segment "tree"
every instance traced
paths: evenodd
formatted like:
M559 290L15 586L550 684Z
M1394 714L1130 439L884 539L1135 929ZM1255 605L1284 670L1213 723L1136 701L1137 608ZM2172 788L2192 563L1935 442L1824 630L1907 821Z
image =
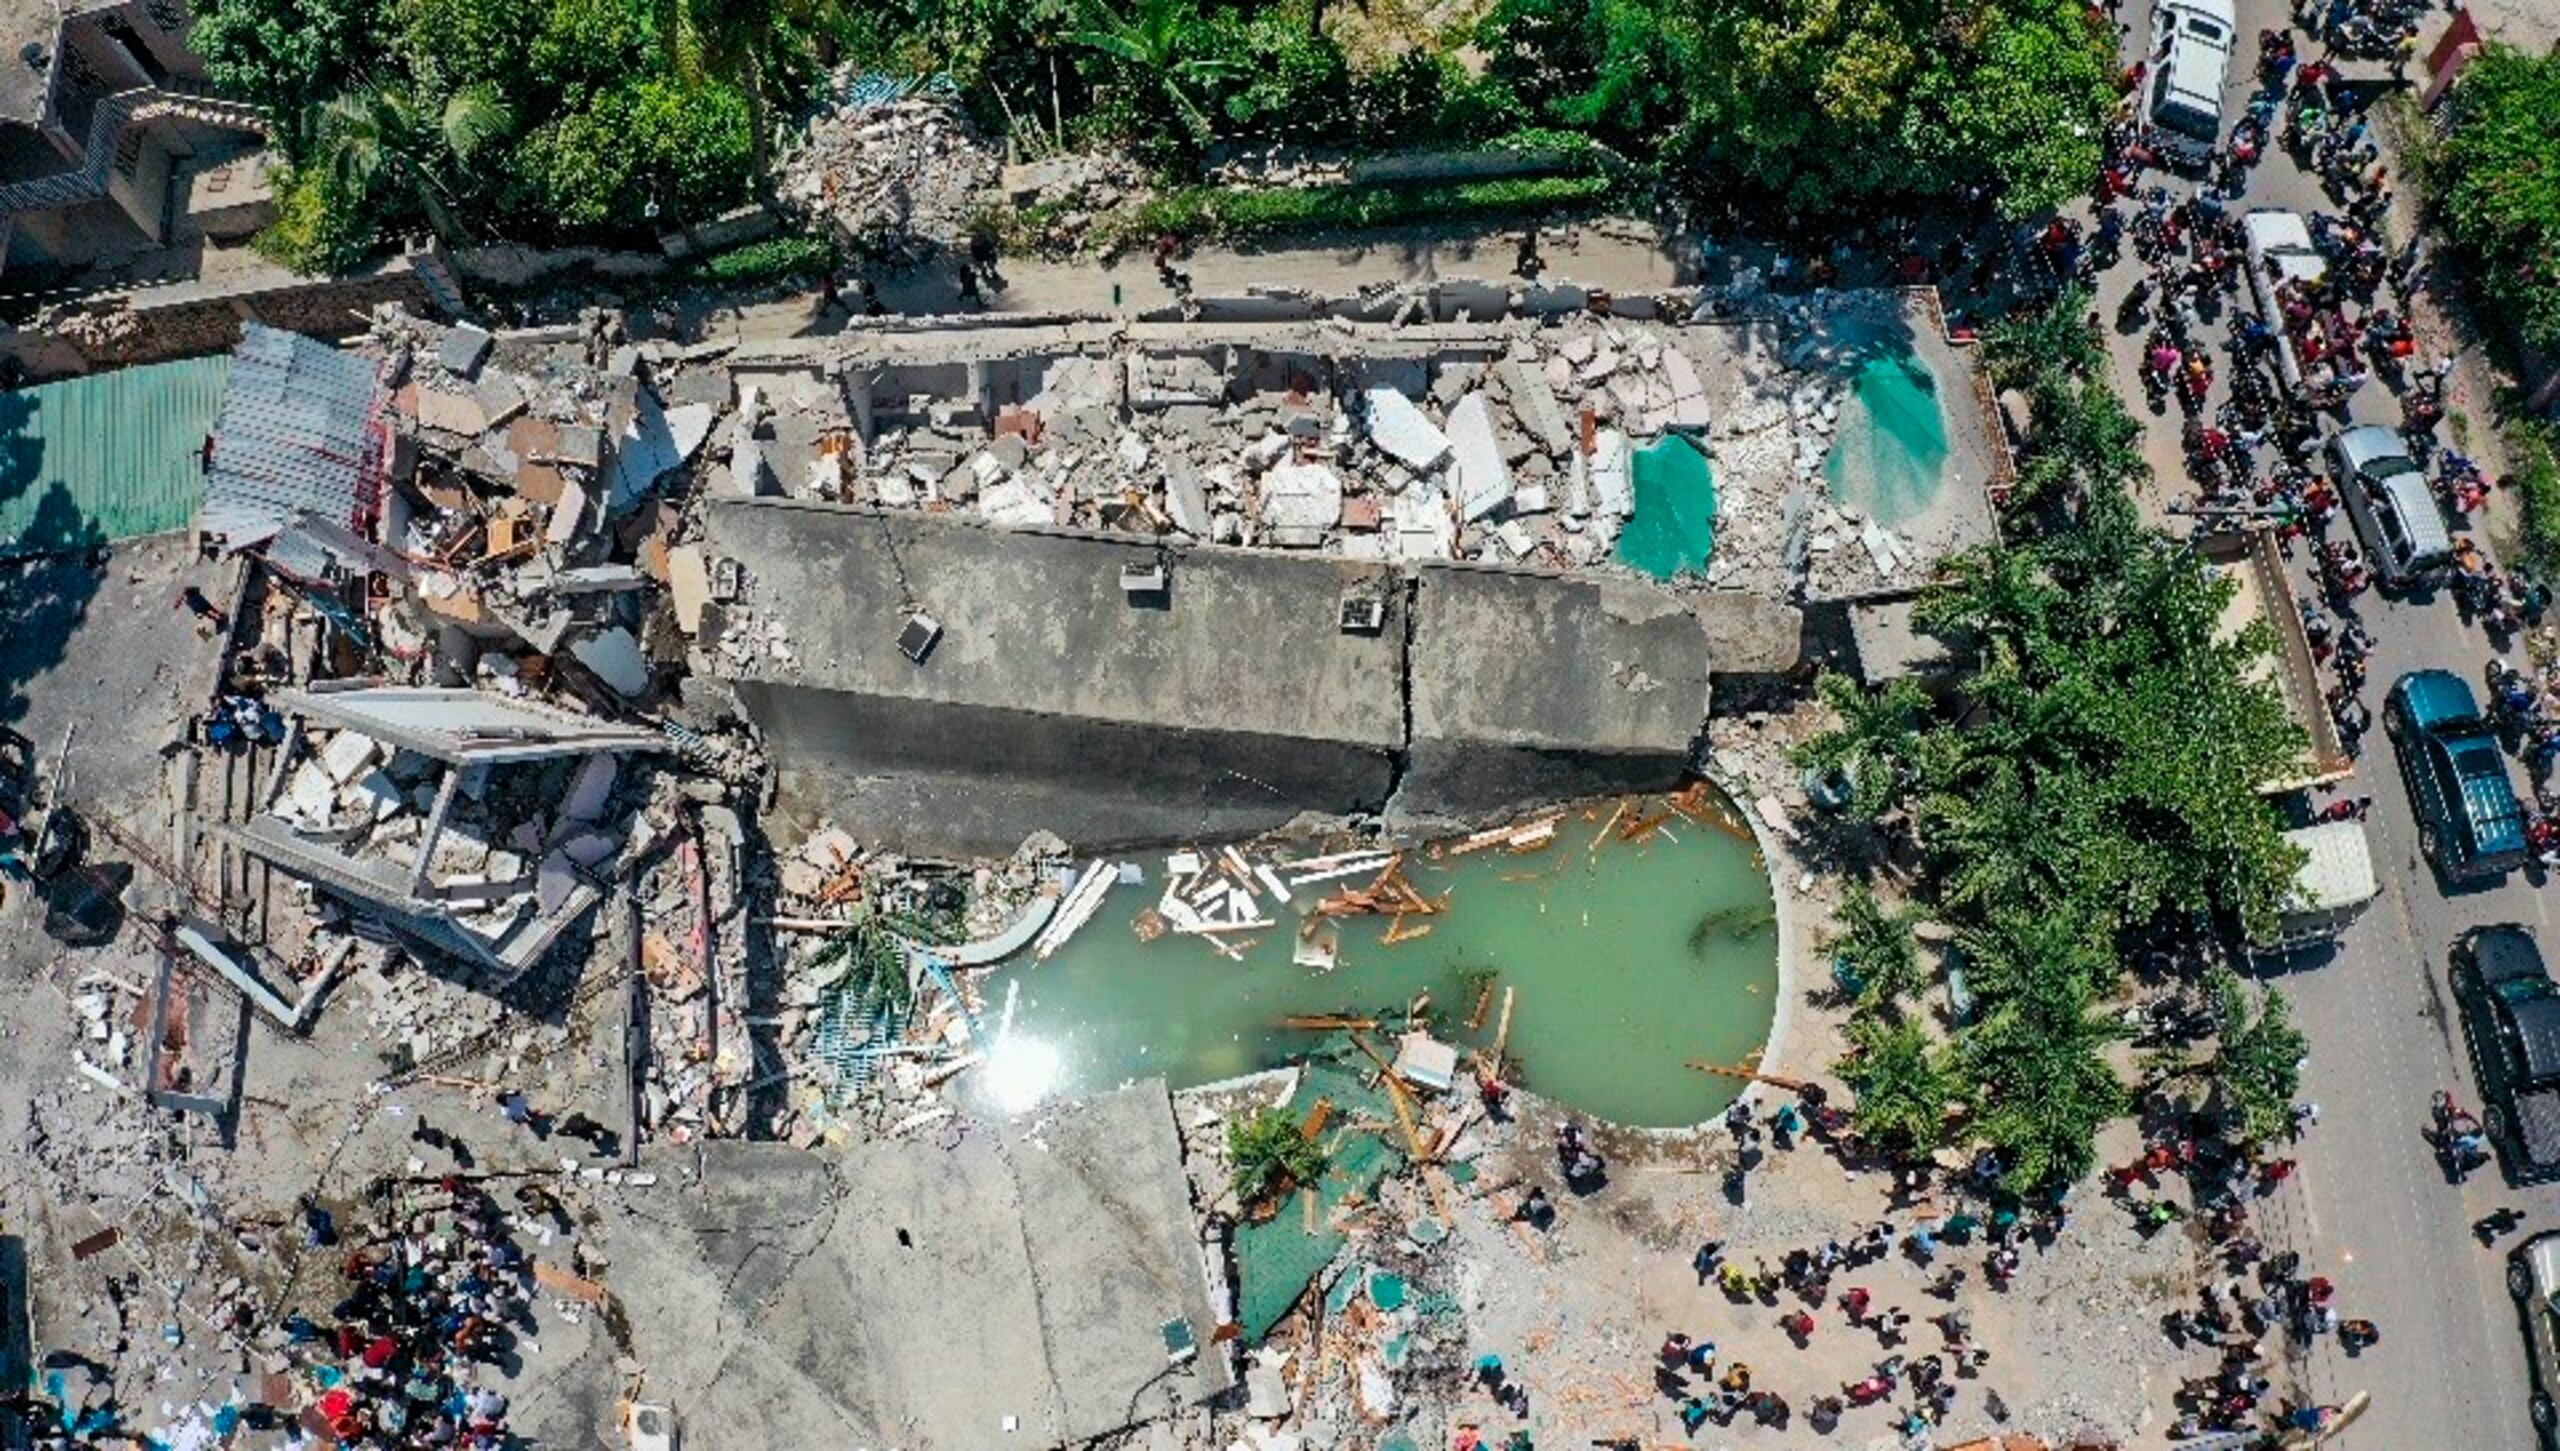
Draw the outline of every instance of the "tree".
M1135 0L1134 8L1116 13L1099 0L1086 0L1080 25L1070 36L1074 44L1114 62L1141 98L1140 105L1160 119L1180 126L1186 152L1206 143L1213 129L1205 98L1212 87L1238 70L1238 61L1210 49L1200 17L1188 0Z
M1228 1127L1228 1147L1231 1163L1231 1184L1240 1201L1250 1206L1294 1183L1312 1185L1327 1168L1327 1156L1319 1144L1305 1137L1291 1117L1278 1109L1265 1109L1248 1119L1232 1120Z
M1948 1051L1931 1040L1919 1022L1861 1014L1848 1027L1855 1054L1840 1071L1857 1096L1851 1119L1863 1139L1906 1161L1927 1157L1946 1140L1948 1112L1958 1097L1958 1084Z
M222 92L264 108L274 120L280 145L289 158L299 160L305 154L318 108L366 70L379 51L377 37L384 32L381 0L199 0L187 45L205 61L208 76Z
M1974 1104L1971 1126L1978 1139L2003 1153L2017 1182L2031 1187L2065 1183L2086 1174L2094 1164L2097 1130L2130 1107L2130 1095L2106 1058L2106 1049L2128 1032L2120 1023L2093 1010L2086 999L2055 984L1999 1004L1964 1037L1960 1057Z
M1902 678L1872 692L1845 676L1827 672L1817 680L1817 692L1839 718L1837 726L1801 744L1793 755L1798 765L1843 778L1850 789L1849 812L1861 821L1873 824L1900 802L1908 782L1905 765L1930 705L1916 682Z
M2300 1087L2300 1066L2309 1049L2305 1035L2291 1024L2287 999L2272 987L2253 992L2237 975L2224 968L2211 980L2219 1008L2221 1026L2211 1072L2213 1094L2240 1141L2253 1146L2269 1142L2291 1127L2293 1106Z
M319 128L320 161L346 195L360 204L388 205L396 200L414 203L437 234L451 240L462 238L462 228L452 209L453 189L449 174L452 165L467 166L510 130L513 114L493 91L476 87L455 93L431 113L406 91L392 86L370 86L335 97L323 108Z
M2452 123L2434 167L2434 214L2473 263L2492 312L2531 347L2560 351L2560 53L2536 55L2502 43L2491 43L2469 62L2452 90Z
M1853 884L1844 895L1838 915L1839 930L1829 941L1830 950L1858 978L1860 1005L1876 1007L1889 1015L1898 1015L1900 1002L1924 990L1928 979L1912 929L1921 915L1915 907L1886 910L1864 884Z
M815 35L832 22L840 7L835 0L655 0L661 39L673 74L691 86L717 80L734 87L746 99L751 126L750 147L754 175L761 181L768 176L773 102L813 67Z
M2039 911L2010 900L1991 910L1987 924L1958 931L1957 940L1967 962L1967 984L1979 999L2002 1001L2022 998L2097 997L2112 985L2118 969L2113 953L2085 919L2066 909Z

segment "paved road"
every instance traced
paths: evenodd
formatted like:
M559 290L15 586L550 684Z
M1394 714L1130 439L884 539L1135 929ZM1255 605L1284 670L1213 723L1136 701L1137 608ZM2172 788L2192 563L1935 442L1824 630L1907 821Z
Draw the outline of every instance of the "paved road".
M2476 1105L2457 1009L2445 984L2446 948L2464 927L2500 920L2546 925L2546 898L2522 873L2488 889L2448 894L2416 851L2416 831L2392 744L2375 730L2348 791L2377 799L2367 827L2385 894L2326 959L2295 966L2281 982L2312 1045L2305 1095L2321 1104L2324 1118L2303 1147L2299 1191L2280 1194L2270 1207L2270 1231L2302 1248L2307 1266L2338 1281L2347 1315L2368 1315L2382 1328L2382 1344L2354 1359L2326 1340L2307 1356L2308 1381L2322 1403L2340 1403L2361 1388L2373 1394L2371 1412L2333 1444L2361 1451L2401 1451L2418 1446L2517 1448L2532 1445L2517 1316L2501 1284L2502 1257L2469 1237L2469 1222L2501 1204L2517 1204L2531 1215L2526 1232L2560 1223L2560 1188L2512 1193L2486 1172L2463 1188L2446 1183L2420 1133L2437 1088ZM2476 681L2490 648L2444 598L2394 604L2368 594L2360 607L2377 644L2366 699L2378 710L2387 684L2405 670L2440 665ZM2239 205L2337 211L2313 180L2272 148ZM2175 407L2153 421L2146 448L2162 483L2153 504L2194 493L2184 480ZM2242 49L2228 114L2244 105L2257 30L2288 23L2283 0L2241 0ZM2394 399L2375 382L2355 398L2355 422L2398 423ZM2139 407L2139 337L2114 339L2121 388ZM2140 270L2128 260L2102 283L2098 305L2107 320ZM2309 569L2298 567L2296 588L2311 592Z

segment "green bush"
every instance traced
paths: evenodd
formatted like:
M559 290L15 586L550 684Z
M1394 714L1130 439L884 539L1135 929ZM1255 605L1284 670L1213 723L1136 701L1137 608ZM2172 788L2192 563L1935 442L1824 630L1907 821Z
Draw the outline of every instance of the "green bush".
M1320 1145L1306 1138L1288 1114L1277 1109L1266 1109L1249 1118L1229 1121L1228 1146L1231 1162L1231 1184L1239 1199L1249 1205L1293 1184L1312 1185L1323 1175L1328 1159Z
M1565 175L1412 185L1388 184L1303 188L1189 187L1160 192L1125 218L1117 241L1127 244L1168 232L1191 238L1236 240L1301 232L1376 228L1429 220L1456 223L1596 208L1609 201L1615 185L1608 176Z
M2436 213L2448 233L2472 262L2486 311L2529 346L2560 352L2560 52L2538 56L2501 44L2492 44L2469 64L2453 89L2453 126L2431 159L2430 180L2438 184Z
M826 240L804 236L784 236L748 244L703 258L695 270L706 280L727 284L752 285L792 278L807 278L823 273L836 264L835 252Z
M2533 569L2546 581L2560 580L2560 431L2545 423L2520 419L2507 428L2504 439L2509 468L2506 483L2521 499L2523 550Z
M360 264L377 242L369 210L350 201L327 170L294 168L286 170L273 185L278 216L254 238L253 249L266 258L300 273L329 276Z

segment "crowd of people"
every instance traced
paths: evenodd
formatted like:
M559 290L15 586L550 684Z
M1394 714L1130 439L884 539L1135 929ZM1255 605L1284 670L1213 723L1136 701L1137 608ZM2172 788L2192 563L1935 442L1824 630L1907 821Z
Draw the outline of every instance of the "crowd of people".
M2181 1348L2214 1351L2219 1361L2211 1373L2186 1379L2177 1396L2176 1438L2261 1429L2271 1409L2279 1425L2302 1425L2303 1406L2272 1406L2266 1338L2283 1332L2300 1345L2333 1333L2351 1354L2378 1341L2380 1332L2368 1318L2341 1318L2332 1281L2303 1273L2298 1253L2270 1253L2253 1220L2251 1207L2293 1177L2296 1160L2253 1156L2216 1133L2214 1125L2190 1113L2165 1120L2166 1126L2146 1136L2142 1154L2105 1172L2108 1189L2148 1232L2188 1218L2187 1210L2161 1192L2168 1175L2182 1179L2219 1273L2206 1277L2196 1307L2172 1310L2163 1320L2164 1333ZM2293 1126L2297 1135L2316 1120L2316 1108L2299 1106Z
M2009 1189L2001 1157L1986 1151L1946 1190L1959 1207L1944 1212L1932 1206L1930 1170L1896 1169L1893 1194L1907 1212L1872 1222L1854 1235L1830 1237L1742 1263L1720 1239L1700 1245L1690 1261L1700 1286L1712 1282L1732 1304L1780 1310L1775 1325L1799 1352L1810 1348L1833 1316L1842 1333L1873 1335L1879 1356L1861 1377L1802 1394L1802 1413L1813 1430L1827 1436L1858 1408L1886 1406L1900 1435L1924 1435L1955 1410L1962 1382L1978 1380L1991 1354L1974 1340L1971 1316L1959 1303L1975 1270L1956 1262L1959 1251L1978 1250L1981 1283L2005 1292L2019 1273L2025 1244L2050 1245L2070 1217L2060 1194L2040 1197L2034 1207ZM1727 1428L1740 1419L1784 1429L1800 1412L1776 1381L1801 1378L1759 1373L1746 1360L1722 1357L1714 1338L1667 1333L1652 1368L1654 1384L1692 1436L1709 1423ZM1740 1176L1764 1158L1763 1143L1787 1152L1807 1138L1852 1164L1876 1168L1816 1085L1806 1085L1797 1099L1779 1101L1763 1119L1740 1100L1724 1116ZM1919 1292L1945 1304L1938 1313L1921 1315L1874 1293L1872 1270L1898 1255L1928 1277ZM1937 1342L1926 1350L1908 1345L1916 1321L1934 1327ZM2007 1409L1987 1387L1980 1400L1995 1419L2006 1419ZM1729 1177L1728 1194L1738 1200L1741 1185Z
M517 1329L532 1330L529 1261L512 1235L509 1212L479 1184L451 1174L387 1202L383 1230L346 1250L339 1268L345 1291L322 1322L299 1312L282 1321L294 1355L318 1387L317 1416L339 1446L373 1448L451 1448L455 1451L490 1451L509 1443L506 1399L489 1370L512 1351ZM514 1195L522 1214L560 1216L562 1207L547 1191L528 1183ZM325 1211L306 1201L306 1234L316 1247L336 1247L335 1225Z

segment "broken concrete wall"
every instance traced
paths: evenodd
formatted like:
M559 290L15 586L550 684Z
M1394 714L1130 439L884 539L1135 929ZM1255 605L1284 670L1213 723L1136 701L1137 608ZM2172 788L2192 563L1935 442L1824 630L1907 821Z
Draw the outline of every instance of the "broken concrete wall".
M1043 827L1088 847L1252 835L1308 811L1339 814L1394 808L1417 817L1478 817L1530 803L1670 785L1680 779L1707 712L1709 648L1697 618L1677 596L1648 584L1502 569L1424 569L1410 582L1382 565L1208 547L1173 550L1098 534L1000 529L927 516L764 500L719 502L708 512L708 549L748 575L743 597L707 610L704 646L762 731L783 774L785 816L861 820L867 831L930 851L998 852ZM943 627L920 663L895 644L918 607ZM1352 594L1383 603L1378 630L1344 630L1341 605ZM1165 570L1163 592L1124 592L1121 571Z
M743 594L706 610L704 647L757 721L783 770L787 808L864 821L868 829L933 850L1003 851L1043 826L1095 844L1252 833L1306 812L1374 810L1388 795L1402 738L1403 633L1386 572L1377 566L1234 551L1161 550L1153 543L1063 532L995 529L947 519L770 500L720 502L706 512L710 553L744 566ZM1388 597L1389 617L1376 632L1343 632L1339 616L1346 591ZM895 643L921 607L943 630L919 664ZM1165 588L1129 593L1122 571L1165 569Z
M1686 774L1709 709L1711 657L1705 632L1689 607L1666 590L1630 581L1573 578L1465 565L1418 566L1411 650L1411 732L1407 770L1391 810L1415 821L1484 819L1542 802L1669 787Z
M1384 806L1395 778L1398 753L1390 747L1179 725L1139 725L1064 719L1052 713L837 692L761 681L740 681L736 691L782 767L782 809L794 821L831 814L862 823L865 833L924 851L963 856L1003 853L1034 830L1052 829L1082 847L1105 848L1183 840L1244 838L1277 828L1302 812L1374 812Z

